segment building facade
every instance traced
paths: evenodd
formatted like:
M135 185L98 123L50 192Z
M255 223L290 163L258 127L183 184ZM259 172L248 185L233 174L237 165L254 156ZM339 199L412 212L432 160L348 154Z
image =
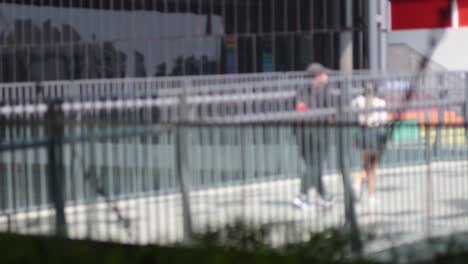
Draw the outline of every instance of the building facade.
M310 61L319 61L331 68L338 69L342 63L343 50L352 50L347 56L352 68L359 69L368 67L367 51L367 29L366 0L327 0L0 0L0 82L17 82L51 80L64 80L212 74L245 73L303 70Z
M468 71L468 21L468 0L392 0L390 3L391 30L388 36L388 70L395 72L413 72L417 70L420 60L428 56L430 60L429 68L433 70L451 70Z

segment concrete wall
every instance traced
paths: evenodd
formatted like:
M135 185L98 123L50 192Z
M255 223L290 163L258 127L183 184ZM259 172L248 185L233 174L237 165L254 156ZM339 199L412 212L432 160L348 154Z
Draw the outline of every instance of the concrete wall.
M462 28L460 29L445 29L405 30L391 31L388 35L388 41L389 47L401 47L398 49L410 49L414 51L414 53L420 53L421 56L425 56L430 48L431 38L435 37L438 42L438 45L431 57L432 62L443 67L443 69L450 70L468 70L468 28ZM390 54L389 50L389 58L394 57L394 54ZM407 62L401 62L402 64L411 62L405 61ZM389 65L389 69L391 69L392 65Z

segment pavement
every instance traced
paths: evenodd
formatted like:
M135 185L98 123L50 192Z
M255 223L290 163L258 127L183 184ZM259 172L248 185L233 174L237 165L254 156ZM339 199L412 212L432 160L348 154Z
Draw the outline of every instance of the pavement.
M369 205L365 196L355 204L356 214L360 230L373 235L374 239L366 242L366 252L377 252L393 247L438 236L444 236L468 231L468 161L456 161L452 162L434 162L429 165L422 165L383 169L379 170L377 178L377 190L378 204ZM325 187L336 198L333 207L325 208L314 204L307 209L297 209L291 202L299 190L299 178L293 178L274 180L223 187L190 191L191 217L193 228L196 232L201 232L207 228L215 228L239 220L255 225L267 224L273 227L270 239L273 245L279 245L300 239L306 239L310 231L318 231L343 225L345 221L343 187L340 174L325 175ZM184 226L181 196L177 193L168 193L155 196L135 197L124 200L108 201L89 201L88 203L68 204L66 208L66 216L68 227L68 235L72 238L89 238L97 240L139 244L157 243L164 244L181 241L184 236ZM54 212L50 209L37 209L0 216L0 230L26 234L50 234L54 227ZM312 200L315 193L311 192Z

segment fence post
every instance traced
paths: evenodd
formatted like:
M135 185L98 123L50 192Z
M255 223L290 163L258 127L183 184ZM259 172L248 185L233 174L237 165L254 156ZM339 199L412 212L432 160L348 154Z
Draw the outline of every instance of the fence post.
M46 128L48 140L47 148L48 162L48 174L49 194L55 210L55 235L62 237L67 237L67 229L65 213L64 175L63 150L64 124L64 115L61 107L62 105L60 101L51 101L48 105L48 109L45 116L46 120Z
M337 114L338 140L338 154L339 168L342 176L344 188L345 218L345 227L351 236L352 248L356 254L360 254L362 251L362 242L360 238L360 234L355 212L355 200L350 181L350 174L347 154L349 153L348 149L351 143L347 140L349 137L349 128L347 128L346 123L350 121L349 117L346 113L344 108L350 100L350 83L345 79L341 84L341 99L338 104Z
M465 98L464 96L465 100L463 109L464 111L464 125L465 139L468 139L468 124L467 126L468 118L468 73L465 73Z
M188 106L186 100L186 92L185 91L179 95L178 110L178 119L175 126L176 160L176 173L179 181L182 203L182 211L184 234L184 239L186 243L191 243L193 233L192 230L192 224L189 192L187 184L187 180L189 175L188 160L188 128L185 122L188 121Z
M432 212L433 190L431 164L432 159L431 146L431 131L432 127L430 124L429 111L427 108L425 111L425 150L426 172L426 204L427 202L426 208L427 212L426 213L427 220L426 225L426 233L428 238L430 238L432 233L432 226L431 222Z
M439 158L441 158L442 144L442 138L443 140L442 131L442 126L445 122L445 113L446 107L443 105L439 107L438 111L438 115L437 122L435 139L434 146L434 157ZM447 98L448 90L444 90L439 92L439 98L442 102L443 101Z

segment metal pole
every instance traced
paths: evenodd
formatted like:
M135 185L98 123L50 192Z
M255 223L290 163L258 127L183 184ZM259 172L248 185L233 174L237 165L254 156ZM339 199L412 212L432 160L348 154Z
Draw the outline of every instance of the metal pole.
M459 18L458 5L457 0L451 0L451 12L452 28L459 28Z
M46 118L48 142L47 150L48 154L48 161L49 171L48 175L49 179L49 194L55 210L55 234L60 237L67 237L67 232L66 219L64 210L65 206L64 181L63 145L64 127L64 115L61 106L61 102L57 101L53 101L48 106L48 110L45 116Z
M191 243L193 234L192 229L191 209L190 208L189 193L186 181L189 175L188 161L188 157L187 153L188 149L188 127L183 123L188 120L188 106L186 100L186 94L184 91L179 97L179 119L175 128L176 154L176 173L179 180L180 189L182 201L184 237L185 243Z
M389 27L389 16L388 18L389 12L389 1L387 0L378 0L380 1L379 16L380 19L378 19L379 24L378 29L378 33L380 36L380 63L379 67L382 72L385 72L387 69L387 38Z
M341 9L344 10L344 31L340 32L340 70L343 72L350 73L353 69L353 27L352 23L353 11L352 0L346 0L341 3L345 6Z
M377 19L378 15L377 10L377 0L368 0L368 24L369 58L369 67L371 71L375 73L379 70L379 43L378 34Z
M442 135L443 129L441 125L445 123L445 119L444 115L446 107L444 106L440 106L438 110L438 116L437 120L438 124L436 128L436 132L434 145L434 149L433 153L436 158L441 156L442 143L441 142L443 137ZM446 99L448 93L447 89L439 92L439 99L443 101L444 100Z
M345 211L345 228L350 232L353 251L359 255L362 251L362 243L360 236L355 210L355 201L353 192L351 187L349 167L347 154L349 145L348 139L349 135L348 128L344 126L340 126L340 122L347 122L349 118L344 111L345 104L350 101L350 91L349 82L344 81L342 91L342 99L338 106L338 127L339 131L338 136L338 152L339 168L342 176L344 187Z
M429 111L430 110L426 109L425 114L426 114L425 123L425 149L426 171L426 228L426 232L427 238L430 238L432 233L432 227L431 223L432 211L433 192L432 190L433 186L432 182L431 159L431 144L430 140L431 136L430 137L431 128L429 124Z
M464 126L465 138L468 139L468 127L467 123L468 119L468 73L466 73L464 74L465 82L465 103L463 108L464 112L464 118L465 124Z

